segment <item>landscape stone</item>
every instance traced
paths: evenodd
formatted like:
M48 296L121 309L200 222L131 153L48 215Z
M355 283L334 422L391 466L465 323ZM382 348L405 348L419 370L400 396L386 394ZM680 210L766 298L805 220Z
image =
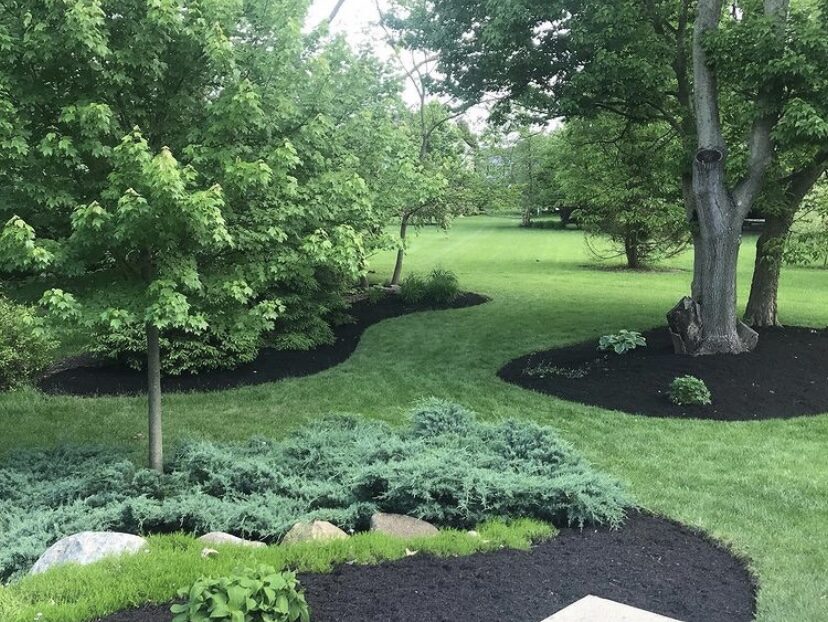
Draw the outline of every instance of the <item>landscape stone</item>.
M407 538L438 535L439 531L435 526L423 520L407 516L395 514L375 513L371 518L370 525L371 531L385 534L396 537Z
M325 521L315 521L312 523L307 523L301 522L294 525L283 538L282 543L289 544L310 541L325 541L345 539L349 537L347 533L329 522Z
M609 600L589 595L546 619L542 622L681 622L677 620Z
M56 542L44 552L31 569L31 574L38 574L60 564L70 563L85 565L98 561L106 557L139 552L147 546L147 542L144 538L129 534L113 532L82 532L64 538Z
M240 538L224 532L211 532L198 538L198 540L207 544L218 545L232 545L256 548L266 547L266 544L262 542L247 540Z

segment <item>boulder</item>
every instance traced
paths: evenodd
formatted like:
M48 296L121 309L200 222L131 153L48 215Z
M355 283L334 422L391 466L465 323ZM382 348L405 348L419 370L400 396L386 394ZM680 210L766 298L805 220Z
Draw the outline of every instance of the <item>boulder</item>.
M217 545L232 545L256 548L264 547L267 545L262 542L247 540L222 532L211 532L198 538L198 540L206 544Z
M370 524L371 531L402 538L407 538L427 536L432 536L438 534L439 530L433 525L423 520L403 515L379 513L376 513L371 517Z
M329 522L316 520L312 523L307 523L301 522L297 523L287 532L282 541L283 544L291 544L310 541L325 541L345 539L349 537L347 533Z
M144 538L130 534L111 532L82 532L64 538L49 547L37 561L31 570L31 574L38 574L60 564L70 563L85 565L98 561L106 557L139 552L147 547L147 542Z

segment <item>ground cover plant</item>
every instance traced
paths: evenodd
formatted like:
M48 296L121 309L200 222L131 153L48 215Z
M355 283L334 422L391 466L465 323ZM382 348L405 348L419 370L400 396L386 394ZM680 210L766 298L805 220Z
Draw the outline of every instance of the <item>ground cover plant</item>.
M107 530L142 534L182 531L199 534L218 530L269 542L278 541L297 521L322 519L348 530L366 530L371 514L380 511L416 516L444 526L468 528L490 519L529 517L559 525L620 524L631 501L618 481L597 471L549 428L513 421L491 424L479 422L463 407L431 399L412 410L410 426L396 431L380 423L350 418L331 418L316 422L281 442L256 439L242 445L222 445L206 442L183 444L161 474L139 468L112 450L70 449L12 456L0 469L0 579L14 578L27 571L44 550L59 538L84 530Z
M625 481L642 506L713 534L749 560L758 580L757 618L758 622L823 621L828 577L828 537L822 524L828 509L824 440L828 435L828 415L738 422L632 416L539 394L502 382L496 373L506 362L527 353L586 341L595 357L597 337L618 326L639 330L664 325L664 311L683 293L692 268L690 255L676 256L656 272L611 272L592 269L581 232L519 228L520 217L475 217L458 220L449 233L427 228L408 246L408 269L424 273L439 265L450 266L468 290L486 292L493 301L474 308L409 315L377 324L365 332L356 351L346 362L321 374L217 393L169 394L165 430L171 441L195 436L224 442L245 440L258 434L278 438L329 412L349 412L399 425L412 402L426 395L448 396L491 418L515 418L554 426L595 464ZM68 442L105 445L140 464L145 460L135 441L144 433L145 400L134 397L73 398L23 391L0 395L0 454L23 448L49 448ZM165 552L158 564L140 560L97 570L75 569L35 582L26 578L30 620L41 610L63 621L85 622L84 618L69 618L82 608L99 614L108 602L109 612L130 603L170 599L177 588L204 573L199 547L185 548L182 539L163 539ZM828 322L828 297L820 270L785 267L779 293L780 318L786 325L824 327ZM755 236L746 234L739 269L739 300L746 301L753 265ZM379 275L390 273L396 254L390 251L374 257ZM243 552L219 572L257 563ZM653 390L662 392L680 372L671 374ZM651 341L641 353L660 346Z
M526 550L531 544L555 536L555 530L547 524L525 519L513 522L493 521L477 526L478 538L456 530L443 530L436 536L405 540L375 533L359 533L346 540L323 543L308 543L274 546L256 550L232 546L218 547L219 555L202 558L203 544L186 535L178 534L149 537L149 554L110 559L88 566L55 568L47 574L28 576L11 586L0 586L0 619L10 622L30 622L37 619L47 622L87 622L142 602L167 603L174 599L182 585L191 585L204 576L231 576L241 568L263 565L271 566L278 571L300 571L304 573L328 573L341 564L364 565L405 558L408 550L444 558L500 550L504 548ZM169 603L159 606L167 620L171 618Z

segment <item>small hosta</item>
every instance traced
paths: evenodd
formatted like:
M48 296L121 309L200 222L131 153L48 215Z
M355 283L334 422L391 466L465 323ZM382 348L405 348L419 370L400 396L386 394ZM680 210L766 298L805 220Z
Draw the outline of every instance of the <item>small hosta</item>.
M670 400L677 405L708 405L712 403L712 398L711 393L704 381L691 375L687 375L673 380L670 386L669 393Z
M646 340L640 332L623 329L617 333L605 335L600 338L598 348L603 351L612 351L618 354L624 354L639 347L646 347Z

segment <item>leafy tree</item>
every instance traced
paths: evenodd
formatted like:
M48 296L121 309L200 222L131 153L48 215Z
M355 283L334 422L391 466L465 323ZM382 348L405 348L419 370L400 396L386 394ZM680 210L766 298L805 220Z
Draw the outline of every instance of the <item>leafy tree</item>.
M410 133L408 141L401 142L400 161L396 172L397 197L394 208L399 224L399 238L397 255L390 283L397 286L400 282L409 227L436 224L446 227L452 218L464 210L468 196L469 172L465 156L468 134L464 127L454 122L471 106L467 104L453 109L448 102L437 99L432 88L434 55L425 48L407 48L411 55L410 63L402 57L407 42L401 37L396 18L386 15L377 0L375 4L387 43L399 68L416 93L418 99L417 106L408 116L407 123ZM422 0L399 0L392 5L396 8L409 9L424 6ZM462 187L464 192L455 192Z
M824 25L826 2L802 2L791 9L787 0L747 1L725 8L720 0L682 0L676 3L629 0L620 3L516 0L504 2L473 2L469 0L433 0L425 7L409 14L410 39L439 52L439 69L447 76L443 88L469 101L495 90L507 95L506 104L519 104L550 116L586 116L608 111L636 122L663 121L672 127L685 152L681 178L685 207L694 232L694 264L693 297L701 312L702 336L693 353L741 352L753 346L756 335L737 321L735 277L742 222L762 190L768 168L774 158L774 131L797 100L808 102L812 96L811 84L826 74L820 50L825 40L816 35ZM750 126L726 135L729 93L724 80L738 73L740 92Z
M161 414L161 375L160 330L173 328L197 335L209 327L210 317L197 303L197 296L230 289L240 302L246 302L247 292L244 285L232 278L215 278L205 274L201 266L215 264L234 243L222 212L225 207L223 193L217 185L204 190L196 187L197 174L194 169L180 166L167 148L153 155L147 142L136 129L113 150L113 169L100 200L77 208L72 214L72 232L59 249L67 258L68 266L88 288L76 296L58 289L47 291L42 301L62 320L92 324L104 323L115 329L120 323L137 321L145 326L149 401L149 465L159 471L163 466ZM269 326L278 311L278 300L264 300L255 305L255 314L263 327ZM223 310L247 315L246 306ZM101 288L101 270L112 275Z
M568 123L559 133L553 166L555 178L560 188L562 205L581 205L578 217L587 234L590 247L599 258L621 255L626 258L627 267L637 269L661 258L672 256L684 249L690 238L684 215L681 193L675 183L680 149L670 138L670 129L659 125L626 125L605 114L592 120L575 120ZM606 236L613 245L608 252L602 248L602 241Z
M297 331L319 341L330 334L325 315L342 304L342 294L363 269L364 241L383 219L371 202L371 191L359 173L360 157L347 147L348 136L371 121L360 114L363 103L396 88L371 59L354 55L340 42L327 40L322 32L301 34L307 3L288 0L140 3L123 0L78 0L57 11L50 0L15 0L0 7L0 159L0 215L7 224L0 233L0 262L7 275L48 270L64 291L51 291L43 299L57 315L80 319L88 328L147 361L150 382L151 464L160 467L159 368L165 361L182 370L252 358L265 339L275 342Z

